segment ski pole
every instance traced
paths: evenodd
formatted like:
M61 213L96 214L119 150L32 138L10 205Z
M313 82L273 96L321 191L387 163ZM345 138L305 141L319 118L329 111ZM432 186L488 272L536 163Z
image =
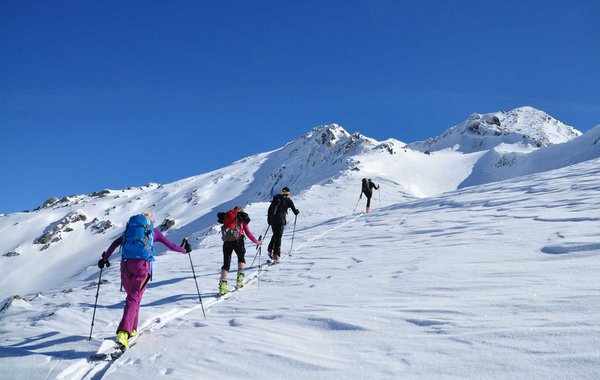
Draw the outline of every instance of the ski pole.
M264 234L259 237L259 240L262 240L266 239L266 237L270 227L270 225L269 225L266 230ZM260 251L257 248L257 251L250 267L252 267L256 259L256 258ZM263 236L265 237L262 239L261 238ZM260 264L260 259L259 261L259 266Z
M262 244L261 244L257 246L258 255L259 259L258 266L259 266L257 278L257 284L259 289L260 287L260 281L261 263L261 258ZM262 239L262 235L258 237L260 242Z
M97 292L95 297L95 301L93 315L91 324L90 335L88 340L91 340L95 317L96 310L99 293L103 268L100 268L100 272L98 281Z
M187 254L189 258L194 280L196 285L197 291L201 305L204 317L206 320L206 316L202 300L197 282L197 281L194 268L191 257L191 252L187 253ZM185 246L183 245L188 241L188 237L184 238L180 246L181 247Z
M362 198L362 193L361 193L357 202L353 211L353 215L354 214L359 203Z
M249 266L252 267L256 259L256 258L259 254L260 250L259 251L260 245L257 244L256 248L256 252L253 260L251 265ZM260 235L258 241L262 240L262 235Z
M264 238L262 239L266 239L267 234L271 226L272 225L268 225L267 229L266 229L264 234L261 236L264 236Z
M292 236L291 245L289 253L289 256L292 256L292 251L294 240L295 230L296 226L297 216L296 214L295 217L294 223Z

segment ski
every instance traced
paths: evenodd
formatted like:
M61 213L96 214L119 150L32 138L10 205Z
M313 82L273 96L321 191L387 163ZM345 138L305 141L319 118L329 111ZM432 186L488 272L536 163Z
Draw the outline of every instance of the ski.
M112 340L104 340L100 347L98 351L90 356L90 359L94 361L112 361L117 359L125 353L126 351L134 346L142 332L138 332L135 336L129 338L128 342L129 348L126 348L122 345Z
M223 294L221 294L217 293L217 297L219 300L224 299L231 295L231 294L236 292L244 288L245 286L246 285L241 286L237 286L237 284L233 289L229 290L228 291L227 293Z
M115 361L135 345L141 335L147 332L151 332L161 327L169 321L178 316L186 314L203 305L197 305L199 306L184 310L175 309L160 316L155 317L152 321L140 329L135 336L129 338L128 343L130 347L126 349L115 341L107 339L103 340L97 352L90 355L89 360L96 362L104 361L109 362ZM230 290L226 294L222 295L218 293L210 293L205 295L209 300L207 307L225 300L235 293L248 287L259 279L260 272L266 272L270 266L274 265L277 263L267 261L267 265L262 265L254 272L247 277L244 286L238 287L237 286Z

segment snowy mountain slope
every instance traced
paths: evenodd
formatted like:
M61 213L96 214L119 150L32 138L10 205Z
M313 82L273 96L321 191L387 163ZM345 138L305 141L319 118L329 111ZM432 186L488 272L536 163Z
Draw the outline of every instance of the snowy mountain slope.
M580 163L600 157L600 125L584 134L567 142L550 146L546 148L532 151L514 151L513 146L507 152L502 145L491 150L481 157L473 169L472 174L460 184L459 188L508 179L523 175L547 171Z
M442 135L422 141L409 144L409 148L421 151L436 151L449 148L466 153L489 150L500 144L512 144L527 145L538 148L565 142L580 135L579 131L553 118L544 112L528 106L506 111L484 114L473 113L466 121L449 129Z
M99 347L101 338L111 339L121 314L123 294L119 292L118 259L103 275L93 341L87 341L99 269L91 265L84 278L72 278L55 290L23 300L16 299L1 312L0 378L129 379L134 373L141 378L273 378L284 374L307 379L370 378L505 378L596 378L600 362L599 339L600 282L594 268L600 264L600 240L596 231L599 219L600 159L561 169L469 188L425 199L404 200L382 188L381 203L371 215L351 214L357 193L349 191L367 168L345 174L293 197L300 210L292 257L285 256L283 263L264 272L259 280L220 304L211 300L217 285L221 257L219 237L211 233L192 253L200 288L207 307L207 319L202 316L187 258L171 252L157 257L155 278L144 297L140 322L165 321L163 327L141 337L138 344L112 365L90 363L85 359ZM251 216L263 214L267 202L255 202L247 208ZM265 223L258 216L249 225L255 234L264 232ZM288 250L292 239L288 228L283 247ZM249 260L256 251L248 245Z
M0 261L0 299L19 294L31 294L63 284L65 280L84 272L93 261L90 257L96 258L122 230L129 216L147 210L154 211L158 224L168 223L173 225L166 234L176 242L188 235L197 244L203 244L205 234L214 232L216 212L238 205L244 205L267 200L283 186L291 187L294 194L309 190L315 195L314 187L344 177L369 177L384 185L385 196L392 196L398 201L437 195L452 190L477 178L488 178L477 171L471 174L478 161L486 152L465 153L448 150L426 154L410 149L402 142L392 139L380 143L357 133L351 135L337 124L315 127L305 135L274 151L259 154L242 159L225 168L165 185L154 184L122 190L104 190L88 195L79 195L50 200L34 212L0 216ZM504 121L513 118L513 125L525 125L542 111L524 108L502 116ZM353 194L346 203L356 204L360 188L354 183L354 189L339 189ZM522 173L505 170L497 178L505 178ZM546 136L553 136L549 128L543 128ZM56 274L49 279L43 275L48 272ZM529 115L524 122L518 116L522 114ZM555 134L562 134L559 127ZM323 210L324 216L331 212Z
M122 190L104 190L88 195L80 195L48 200L44 206L31 213L21 213L0 216L0 248L2 264L0 268L0 299L19 294L35 293L61 285L67 279L85 270L122 231L129 216L148 209L156 215L158 225L168 220L175 225L168 231L168 236L176 242L188 235L199 243L215 224L217 211L262 200L269 200L277 189L288 185L296 193L322 181L328 180L356 166L353 157L376 146L376 142L358 134L351 135L336 125L318 127L280 149L242 159L225 168L165 185L154 184ZM44 273L56 273L48 279Z

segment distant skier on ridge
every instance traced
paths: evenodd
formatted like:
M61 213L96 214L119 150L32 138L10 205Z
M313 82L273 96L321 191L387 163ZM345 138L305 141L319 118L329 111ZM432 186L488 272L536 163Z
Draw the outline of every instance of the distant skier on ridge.
M366 213L370 213L371 209L370 205L372 194L373 196L372 189L374 188L378 190L379 190L379 186L375 185L371 180L372 179L363 178L362 181L361 197L363 193L364 193L367 198L366 211Z
M180 247L166 238L158 229L154 228L154 217L151 212L147 211L140 215L135 215L130 218L122 235L112 242L107 251L102 254L102 258L98 262L98 268L110 267L109 258L117 247L121 245L121 277L123 286L127 293L122 319L117 329L116 342L125 349L128 348L128 339L136 334L138 324L140 303L147 284L152 276L152 262L155 261L154 256L155 251L154 242L159 242L165 245L170 250L186 254L192 251L191 245L186 239L184 247Z
M289 197L290 195L290 191L288 187L284 187L280 194L275 195L268 209L267 223L271 226L273 234L267 249L269 258L275 263L279 262L281 254L281 242L286 222L287 209L291 208L296 217L299 213L299 210L295 206L293 202Z

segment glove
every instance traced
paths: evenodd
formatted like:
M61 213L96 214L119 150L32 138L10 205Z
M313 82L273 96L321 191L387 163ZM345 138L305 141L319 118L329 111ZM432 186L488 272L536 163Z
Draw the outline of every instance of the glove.
M103 269L106 265L106 267L110 267L110 262L104 258L104 255L98 262L98 264L97 264L100 269Z
M294 213L296 216L301 212L297 209L296 210Z
M269 227L272 223L271 222L271 218L267 218L269 219L267 220Z
M190 253L192 251L192 247L190 243L186 239L184 246L184 250L185 248L186 253Z

